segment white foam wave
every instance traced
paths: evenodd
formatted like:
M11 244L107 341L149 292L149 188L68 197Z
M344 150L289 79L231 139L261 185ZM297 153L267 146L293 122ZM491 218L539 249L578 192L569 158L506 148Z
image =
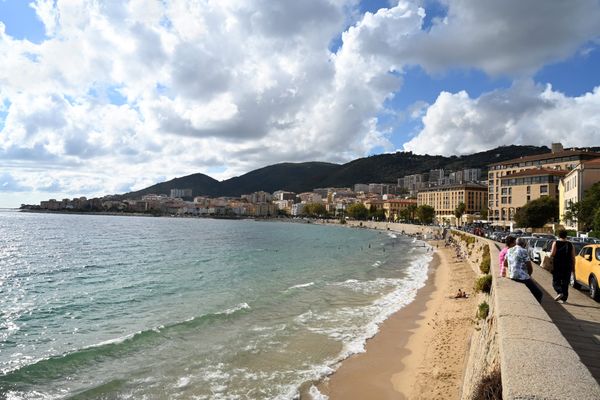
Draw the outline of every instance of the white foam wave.
M323 394L313 385L310 388L308 393L312 400L327 400L330 398L329 397Z
M376 262L372 264L373 265L371 266L376 268L382 265L382 262L380 260L376 260L378 261L374 261Z
M313 282L307 282L309 283L298 284L290 287L285 290L290 290L295 289L304 288L312 286L316 283Z
M389 232L388 231L388 236L391 238L395 238L393 239L397 238L397 235L393 233Z
M233 307L225 310L222 314L229 315L230 315L238 311L245 309L249 309L251 308L248 304L244 302L245 303L240 303Z

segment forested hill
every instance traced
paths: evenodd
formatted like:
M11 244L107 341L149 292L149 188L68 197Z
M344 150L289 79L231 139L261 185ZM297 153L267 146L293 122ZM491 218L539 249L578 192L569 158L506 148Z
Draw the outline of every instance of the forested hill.
M376 155L358 159L341 165L321 162L287 163L276 164L255 170L240 176L220 182L206 175L198 173L163 182L135 192L125 193L123 197L138 198L145 194L170 194L170 190L176 188L182 189L191 188L194 196L204 195L211 196L236 196L261 190L272 192L282 189L297 192L309 191L314 188L325 187L342 187L351 186L356 183L396 183L398 178L411 174L427 172L432 169L442 168L449 171L465 168L479 168L486 169L488 164L525 156L550 152L548 147L510 145L470 155L445 157L441 156L419 155L408 152Z

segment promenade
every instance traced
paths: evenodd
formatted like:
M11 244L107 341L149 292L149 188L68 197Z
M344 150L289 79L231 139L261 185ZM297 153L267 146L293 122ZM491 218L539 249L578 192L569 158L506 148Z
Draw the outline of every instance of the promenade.
M556 294L552 287L552 275L540 267L534 267L534 278L544 292L544 298L542 302L542 306L559 330L569 343L596 380L600 385L600 304L590 298L588 290L579 290L570 288L568 302L564 304L552 300Z

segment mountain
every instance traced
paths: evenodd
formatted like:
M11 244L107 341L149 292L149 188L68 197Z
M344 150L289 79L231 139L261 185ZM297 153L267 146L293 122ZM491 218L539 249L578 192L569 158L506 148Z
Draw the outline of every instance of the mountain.
M261 168L220 182L206 175L198 173L163 182L135 192L125 193L122 197L137 198L150 193L170 195L170 190L176 188L182 189L191 188L194 196L202 195L213 196L236 196L261 190L272 192L280 189L296 192L308 191L321 187L349 187L357 183L396 183L398 178L412 174L427 172L432 169L458 170L464 168L481 168L486 170L488 164L525 156L549 152L551 150L544 146L525 146L511 145L469 155L447 157L443 156L418 155L411 152L397 152L393 154L375 155L354 160L345 164L337 164L321 162L281 163Z
M172 180L156 184L141 190L127 193L121 196L123 198L140 198L147 194L170 194L170 190L178 188L181 189L191 188L194 196L202 194L210 196L219 196L220 194L221 183L219 181L200 173L190 175L173 179Z

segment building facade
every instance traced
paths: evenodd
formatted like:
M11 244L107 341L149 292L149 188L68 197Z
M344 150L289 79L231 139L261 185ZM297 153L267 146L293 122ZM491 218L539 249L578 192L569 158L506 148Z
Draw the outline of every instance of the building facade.
M464 203L466 207L465 215L479 215L485 206L487 191L487 186L476 183L465 183L463 184L457 184L433 187L420 190L417 197L417 205L428 205L434 208L437 222L442 223L456 223L455 211L460 203Z
M530 200L534 200L543 195L557 196L559 191L550 189L552 186L557 190L558 180L549 176L560 177L560 174L551 175L544 173L530 176L538 178L531 180L531 184L515 185L510 179L512 175L532 170L557 171L570 171L583 161L591 160L600 157L600 153L596 153L583 150L564 150L560 144L553 144L551 152L543 154L523 157L489 165L488 180L488 219L497 225L510 225L513 221L514 213ZM537 188L530 187L530 193L521 194L521 189L517 190L519 194L516 198L512 193L513 186L523 186L526 192L528 186L533 185ZM550 179L553 182L541 183L537 179ZM519 178L526 178L524 175ZM546 185L546 188L539 187Z
M580 231L581 227L575 219L568 219L564 216L570 205L578 203L582 200L586 190L596 183L600 182L600 158L582 162L565 175L563 179L559 182L558 188L559 194L559 210L560 222L565 228Z
M382 206L385 213L386 219L390 221L395 221L399 220L401 211L407 208L412 205L417 206L417 199L391 199L389 200L384 200Z

